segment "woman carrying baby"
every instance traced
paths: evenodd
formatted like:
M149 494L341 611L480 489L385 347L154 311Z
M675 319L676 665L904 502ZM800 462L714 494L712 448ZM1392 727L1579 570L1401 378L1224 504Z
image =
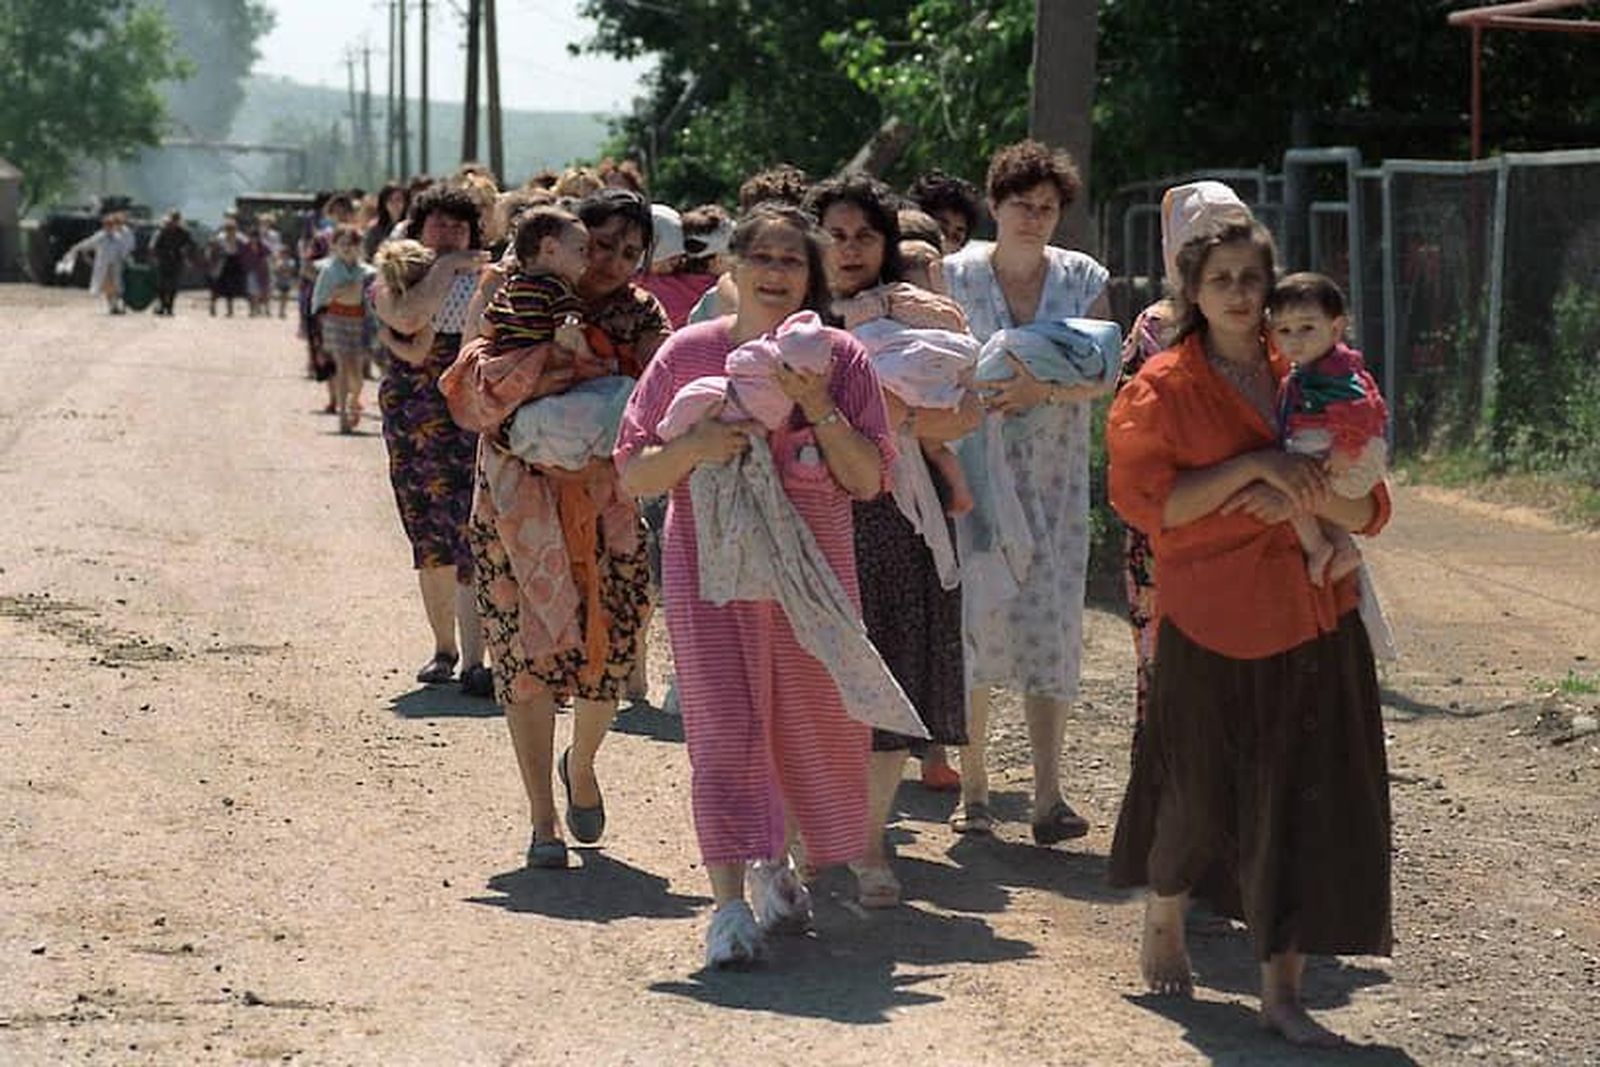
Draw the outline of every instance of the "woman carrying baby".
M819 867L857 861L866 849L868 727L848 717L839 689L827 668L804 649L784 610L773 600L734 600L718 607L703 596L696 508L689 485L697 468L729 464L760 440L771 449L784 507L793 511L851 601L857 596L851 503L877 496L893 453L879 386L862 346L841 331L820 327L821 359L815 372L778 360L769 365L770 383L784 407L770 432L765 423L719 421L724 406L717 402L680 437L664 429L676 396L698 378L723 375L734 350L765 338L801 309L821 310L828 299L819 235L807 215L793 207L765 203L739 223L731 240L738 313L690 326L671 337L646 369L625 414L615 453L629 495L670 494L663 555L663 583L686 738L691 761L694 821L716 906L708 935L707 963L716 968L758 960L765 930L806 925L810 903L786 857L786 821L796 823L811 863ZM747 871L751 871L760 923L745 900Z

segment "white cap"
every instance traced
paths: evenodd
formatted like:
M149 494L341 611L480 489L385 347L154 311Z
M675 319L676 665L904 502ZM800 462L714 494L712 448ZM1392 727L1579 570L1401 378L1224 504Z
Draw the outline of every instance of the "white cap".
M1177 252L1190 240L1212 234L1228 225L1251 222L1254 218L1248 208L1232 189L1220 182L1207 180L1169 188L1163 197L1161 219L1163 254L1168 285L1176 292L1182 285L1177 266Z
M669 206L657 203L651 205L653 236L651 259L654 264L681 255L685 252L681 217L677 211Z

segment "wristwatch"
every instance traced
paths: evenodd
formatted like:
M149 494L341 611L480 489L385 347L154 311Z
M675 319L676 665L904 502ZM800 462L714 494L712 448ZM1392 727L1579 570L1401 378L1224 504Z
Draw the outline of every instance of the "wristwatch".
M823 416L812 423L814 429L835 423L840 423L845 421L838 407L835 405Z

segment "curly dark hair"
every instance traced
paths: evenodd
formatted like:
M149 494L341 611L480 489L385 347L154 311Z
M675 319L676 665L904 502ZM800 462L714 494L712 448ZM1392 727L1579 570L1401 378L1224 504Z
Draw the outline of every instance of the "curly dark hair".
M653 243L654 225L649 204L640 193L618 188L602 188L569 206L588 229L592 230L605 226L615 218L622 217L639 230L644 245L643 262L649 263Z
M452 182L438 182L428 187L414 198L409 209L407 231L409 235L420 238L428 218L435 211L470 225L469 249L479 249L482 243L480 208L476 199L463 185Z
M831 298L823 253L826 237L811 214L798 206L778 201L766 201L758 204L743 214L735 226L730 241L730 252L736 260L743 259L763 233L773 226L792 227L802 238L807 252L808 282L803 308L816 311L826 319Z
M1082 189L1081 177L1074 160L1064 151L1030 139L1000 148L992 158L987 172L987 191L991 203L997 205L1012 195L1023 193L1045 182L1053 183L1058 191L1063 209L1075 201Z
M741 212L747 212L758 204L770 201L802 205L812 181L804 170L791 164L783 163L751 175L740 186L738 192L738 204Z
M936 217L943 212L955 212L965 220L969 236L975 232L981 218L980 196L976 187L966 180L935 169L917 177L907 191L907 195L922 211Z
M899 248L901 233L898 217L898 197L885 183L867 174L851 173L818 182L807 195L804 207L820 222L831 207L842 203L857 207L865 216L870 227L884 237L884 257L877 283L899 281L902 276L902 263Z

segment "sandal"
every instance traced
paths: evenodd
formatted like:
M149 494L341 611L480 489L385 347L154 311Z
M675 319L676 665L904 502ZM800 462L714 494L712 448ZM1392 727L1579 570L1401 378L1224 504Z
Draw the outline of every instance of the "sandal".
M890 865L874 866L853 863L849 865L857 881L857 902L861 907L869 909L882 909L895 907L900 903L902 888Z
M571 783L568 770L568 762L571 751L570 747L563 752L558 763L558 774L566 792L566 823L574 838L581 844L593 844L599 840L604 831L606 820L603 796L594 807L580 807L574 803Z
M960 789L961 779L959 772L947 763L924 763L921 770L920 780L923 787L933 792L955 792Z
M439 651L435 653L432 659L416 673L416 680L425 684L441 684L451 681L455 675L455 668L459 658L457 653Z
M988 804L982 801L964 803L950 817L950 827L959 834L988 836L993 835L997 822Z
M1088 821L1078 814L1063 800L1058 800L1046 813L1043 818L1032 823L1033 840L1039 845L1046 846L1087 835L1090 827Z

